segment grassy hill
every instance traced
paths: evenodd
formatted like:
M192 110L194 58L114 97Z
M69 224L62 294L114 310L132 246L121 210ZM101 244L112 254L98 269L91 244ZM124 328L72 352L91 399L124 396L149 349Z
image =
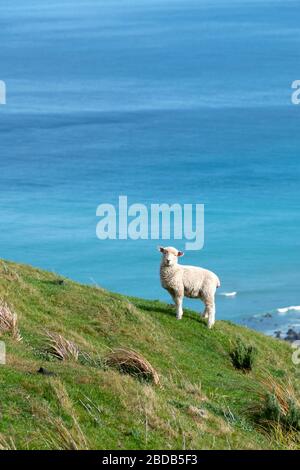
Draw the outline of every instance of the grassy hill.
M265 425L263 410L271 396L270 384L278 391L288 389L290 394L298 392L299 374L291 359L292 351L288 344L224 321L217 321L215 328L210 331L196 313L186 311L182 321L176 322L174 308L158 301L150 301L113 294L100 288L82 285L56 275L26 266L0 261L0 299L17 313L21 341L10 331L0 333L0 339L6 342L7 365L0 365L0 447L24 449L82 448L97 449L251 449L298 448L297 432L271 420ZM159 374L161 384L155 385L148 381L109 366L104 358L116 347L132 348L146 358ZM253 370L247 373L234 368L230 355L238 340L254 346L257 352ZM66 360L59 360L50 352L48 333L58 334L79 348L79 355ZM42 367L46 374L36 372Z

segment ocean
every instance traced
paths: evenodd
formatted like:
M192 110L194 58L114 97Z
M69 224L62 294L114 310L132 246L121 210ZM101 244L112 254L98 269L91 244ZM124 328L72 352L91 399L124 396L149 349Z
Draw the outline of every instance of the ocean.
M46 2L38 0L2 0L0 7L0 79L6 83L7 105L0 105L0 257L52 270L84 283L98 284L108 289L129 295L169 301L168 295L159 285L160 256L156 248L158 243L184 249L184 240L99 240L96 236L96 207L102 203L117 204L119 195L127 195L129 204L174 203L205 204L205 244L201 251L187 251L181 263L203 266L216 272L223 283L217 295L217 318L245 324L271 335L275 330L300 329L300 302L299 281L300 259L300 131L300 107L291 103L292 81L299 79L300 3L293 0L168 0L65 0ZM199 312L203 309L201 302L194 300L185 303Z

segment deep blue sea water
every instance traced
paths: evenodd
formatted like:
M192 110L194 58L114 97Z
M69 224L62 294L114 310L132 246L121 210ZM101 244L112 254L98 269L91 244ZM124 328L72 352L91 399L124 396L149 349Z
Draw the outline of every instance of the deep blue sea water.
M31 264L61 273L86 283L97 283L109 289L132 295L169 300L159 283L157 241L99 241L96 237L96 207L103 202L116 203L118 195L127 194L130 203L205 203L205 245L203 250L187 252L182 262L203 266L216 271L223 282L219 293L237 291L236 297L217 296L217 317L245 323L267 332L292 325L300 329L300 311L276 314L278 308L300 305L299 279L300 261L300 107L291 104L291 83L300 77L300 5L298 0L65 0L42 2L38 0L2 0L0 6L0 78L7 84L7 105L0 108L0 257ZM200 310L200 302L190 301L188 305Z

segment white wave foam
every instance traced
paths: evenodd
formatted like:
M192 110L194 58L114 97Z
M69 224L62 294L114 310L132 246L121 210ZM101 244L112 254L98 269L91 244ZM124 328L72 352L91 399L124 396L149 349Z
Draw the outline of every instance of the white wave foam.
M284 314L289 312L290 311L300 311L300 306L288 306L290 307L278 308L277 311L279 314Z
M231 292L226 292L219 294L227 297L233 297L237 295L237 292L235 291Z

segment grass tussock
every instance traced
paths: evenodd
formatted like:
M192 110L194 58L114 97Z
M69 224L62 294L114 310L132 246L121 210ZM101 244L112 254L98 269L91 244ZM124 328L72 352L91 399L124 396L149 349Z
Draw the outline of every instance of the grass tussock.
M250 372L253 368L257 351L252 345L245 344L241 339L238 339L234 347L230 353L230 357L233 365L236 369L245 372Z
M281 424L275 423L269 423L268 431L270 439L270 441L275 440L276 444L277 444L277 448L287 450L300 450L300 439L299 432L293 429L289 429L283 428Z
M47 345L46 349L49 354L58 359L63 361L72 360L78 362L79 352L80 352L78 346L73 342L67 339L63 336L59 334L48 331L47 330L45 334L47 341Z
M267 374L261 382L262 387L255 391L255 402L250 408L255 417L263 426L272 428L276 427L278 434L278 428L282 428L291 432L296 431L300 431L300 402L290 381L284 384L275 380L273 377Z
M0 304L0 334L3 333L7 333L11 335L14 340L18 341L22 341L22 337L19 330L18 325L18 319L17 315L6 303L2 301Z
M107 366L116 368L122 372L135 376L139 378L153 383L156 385L158 385L160 381L159 376L157 372L151 364L140 354L133 350L122 348L117 348L108 354L105 361Z

